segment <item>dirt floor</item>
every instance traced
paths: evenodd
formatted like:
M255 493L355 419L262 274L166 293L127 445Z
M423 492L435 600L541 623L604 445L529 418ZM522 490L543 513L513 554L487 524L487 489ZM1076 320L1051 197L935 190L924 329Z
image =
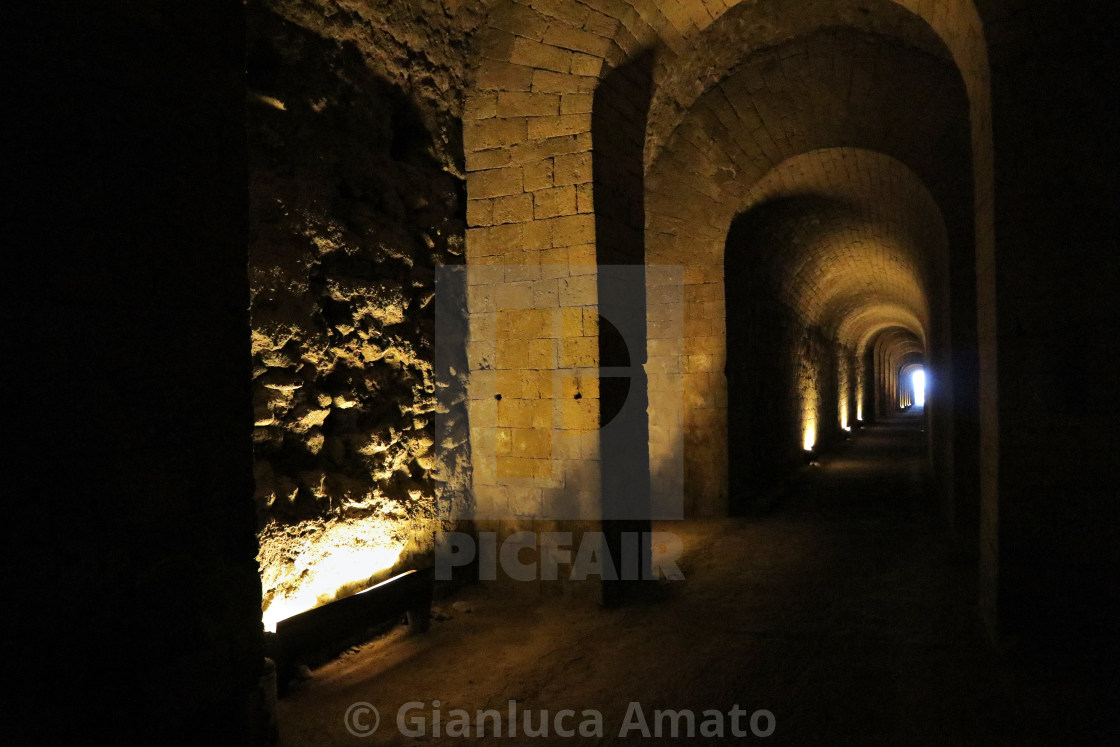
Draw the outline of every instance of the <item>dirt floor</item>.
M560 592L479 584L437 603L449 619L434 621L430 633L409 637L403 627L315 670L279 707L282 745L524 743L603 744L641 740L641 721L670 740L672 718L658 720L656 710L693 711L694 739L683 716L678 723L681 741L718 743L740 741L793 745L1050 745L1114 743L1117 699L1102 684L1088 685L1057 662L1032 663L993 651L977 623L974 559L946 534L928 495L921 418L905 417L865 429L818 465L803 469L789 494L767 516L664 524L654 529L679 533L685 543L684 581L664 586L661 598L607 611L599 608L594 588ZM479 709L502 712L502 738L495 738L493 717L485 722L485 738L448 736L458 708L469 712L474 736ZM409 701L424 704L404 716L422 720L425 737L405 736L397 726L398 711ZM524 718L536 729L547 710L548 737L525 737ZM376 719L360 702L375 706L381 719L376 734L358 738ZM515 702L517 735L509 736L509 702ZM724 736L701 737L703 723L711 735L722 720ZM600 729L584 710L601 713ZM580 737L580 724L601 735ZM433 736L438 710L441 736Z

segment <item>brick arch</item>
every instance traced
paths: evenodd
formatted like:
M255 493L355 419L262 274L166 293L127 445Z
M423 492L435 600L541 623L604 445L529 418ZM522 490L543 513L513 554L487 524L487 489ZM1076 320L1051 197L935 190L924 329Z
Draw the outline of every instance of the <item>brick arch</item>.
M498 0L489 4L486 23L474 40L471 59L473 85L467 96L464 117L464 141L468 179L468 260L493 263L494 258L533 252L546 264L560 260L594 263L594 232L587 217L594 210L590 170L592 96L604 74L645 49L658 51L657 85L647 146L667 137L656 135L659 120L658 108L686 111L712 86L687 74L698 63L715 70L709 58L723 53L727 69L755 51L829 27L861 28L879 34L893 34L917 48L931 50L939 38L959 69L972 102L972 120L986 95L987 66L979 20L971 0L878 0L857 5L843 1L809 13L790 0L743 2L689 0L668 4L645 0ZM907 22L897 10L904 9L915 16ZM745 45L742 38L748 28L756 28ZM876 23L878 15L892 15L888 22ZM735 178L736 183L749 184L749 179Z
M928 347L921 333L920 321L903 310L868 307L860 314L852 317L853 322L860 323L862 330L857 338L854 359L856 374L851 394L856 422L874 420L876 375L875 370L874 343L881 338L882 333L892 330L899 334L908 335L912 345L915 340L924 352Z
M849 318L848 322L857 329L853 330L851 339L855 340L854 349L857 356L862 356L868 351L877 335L887 329L903 329L924 345L924 331L920 321L917 317L903 309L895 307L877 307L869 305Z
M859 354L866 343L868 324L896 312L916 334L924 339L929 323L929 298L937 266L945 262L949 252L949 233L940 206L920 178L902 162L878 152L849 148L814 150L786 160L753 186L744 201L743 211L792 195L813 195L832 211L833 219L815 212L810 233L818 237L813 253L785 257L790 262L795 256L803 263L797 272L787 272L790 284L796 288L799 275L812 279L817 270L830 292L809 300L814 283L802 281L800 290L788 297L791 305L818 311L805 321L825 327L828 334ZM843 293L845 280L857 277L883 278L878 291L901 285L909 290L892 298L864 297L857 293ZM838 285L828 273L830 263L841 275Z
M846 29L885 39L952 63L951 54L943 41L928 24L901 5L890 0L837 0L808 9L802 0L770 0L762 3L738 3L699 35L701 40L689 54L667 62L661 76L659 89L652 106L650 131L647 143L647 161L653 162L672 134L698 99L733 75L744 59L763 50L829 29Z
M978 211L990 201L990 111L987 55L981 24L972 0L870 0L858 3L842 0L808 10L797 0L738 2L731 0L682 0L669 4L648 0L494 0L486 4L486 23L473 40L470 59L473 86L466 97L464 139L471 205L469 223L476 229L468 239L468 252L481 257L494 256L494 244L511 247L510 251L550 247L551 240L559 240L556 225L494 231L484 229L550 220L571 204L570 191L536 195L550 188L589 184L583 155L590 151L590 96L605 72L645 49L658 52L657 86L647 147L662 140L659 122L676 120L660 114L661 108L681 113L745 57L763 48L828 27L861 29L935 54L938 40L959 71L968 94L976 162ZM584 188L583 208L590 210L590 188ZM703 68L705 79L692 73Z
M967 107L960 81L952 67L920 53L853 32L830 30L762 51L748 59L736 72L696 101L648 171L650 259L717 251L731 218L743 209L755 184L784 159L821 148L851 148L878 151L904 164L919 176L951 218L966 222L971 206L959 196L971 193L960 177L968 174Z
M917 404L914 397L915 392L913 386L911 377L918 370L924 370L925 366L924 357L920 352L911 352L902 357L897 374L900 383L900 387L903 391L903 397L907 406ZM911 383L907 383L908 379L911 379Z
M872 420L888 416L897 410L898 392L898 371L907 359L914 356L921 356L925 359L926 349L909 328L889 325L874 335L869 344L865 364L867 377L873 383L865 391L866 401L863 412L873 413Z
M959 75L946 61L855 32L829 29L758 53L695 102L647 173L647 259L652 264L678 264L686 266L685 325L686 388L690 393L682 431L702 435L685 444L685 484L699 513L716 514L727 493L727 476L709 466L726 462L725 366L723 268L726 231L734 216L785 189L789 194L812 192L815 169L846 189L866 192L862 210L814 215L829 225L828 240L814 242L813 251L793 253L803 265L783 275L788 305L803 311L804 323L848 331L844 320L864 304L899 304L920 320L919 334L926 333L931 313L944 314L946 299L931 299L931 289L942 287L949 244L955 247L958 264L970 264L972 234L967 102ZM814 290L844 276L855 277L860 266L880 280L878 299L853 291L827 296ZM927 92L921 101L899 106L916 86ZM832 95L862 78L847 99ZM827 64L790 65L791 59L826 60ZM651 452L672 453L673 447L651 443ZM829 153L829 158L797 160L802 154ZM886 271L888 265L907 265L907 273ZM905 194L914 207L902 208L897 198ZM879 153L872 159L858 154Z

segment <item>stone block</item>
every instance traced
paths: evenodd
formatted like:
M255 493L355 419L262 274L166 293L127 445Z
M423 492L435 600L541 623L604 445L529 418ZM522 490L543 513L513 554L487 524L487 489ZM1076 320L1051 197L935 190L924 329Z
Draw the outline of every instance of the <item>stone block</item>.
M509 491L508 506L509 511L513 516L528 517L540 516L542 509L541 488L517 486ZM539 465L533 465L533 478L540 470ZM523 460L529 462L534 462L542 460Z
M492 254L499 256L519 253L523 248L524 229L522 224L506 224L493 227L489 229L488 243Z
M498 456L508 456L513 455L514 442L513 441L513 433L515 429L507 428L496 428L492 430L494 437L493 439L494 449L492 453Z
M534 192L544 189L548 189L554 187L554 163L551 157L524 163L522 167L524 176L524 187L527 192Z
M466 96L463 117L464 121L482 120L497 116L497 109L498 93L486 91L477 91Z
M583 337L563 340L561 346L562 351L560 365L565 368L594 367L598 362L598 340L594 337Z
M505 275L506 283L519 283L529 281L536 281L540 279L541 273L540 265L536 263L539 259L536 252L530 251L522 251L510 257L512 261L506 266Z
M533 217L538 220L570 215L575 215L577 210L576 191L573 186L566 186L537 191L532 194L533 202Z
M590 114L593 110L593 95L581 93L568 93L562 95L560 106L560 114L564 115L571 114Z
M546 428L536 429L526 429L520 428L512 430L513 441L512 446L512 455L521 457L539 459L552 459L552 431Z
M499 456L497 459L497 474L499 479L530 479L534 478L536 474L535 467L535 460L520 458L512 456ZM514 490L514 495L520 491Z
M552 235L553 227L550 220L534 220L523 225L523 246L526 251L531 253L539 262L544 263L541 253L550 248L553 242Z
M472 401L470 409L471 424L472 428L495 428L498 424L498 403L491 395L485 399Z
M549 24L548 20L538 12L532 9L516 3L506 3L491 11L487 17L487 25L492 28L508 32L515 35L538 40L542 37Z
M589 214L554 218L552 234L554 246L573 246L594 244L595 238L595 229L594 216ZM590 264L594 265L594 256Z
M597 287L595 275L583 275L560 280L560 304L564 307L579 307L587 305L595 305L597 301ZM585 334L587 334L585 326Z
M527 193L509 195L495 199L492 204L491 214L492 218L492 225L497 225L511 223L523 223L533 219L533 196ZM468 211L471 204L468 203Z
M523 369L529 367L529 356L528 349L523 341L513 340L501 340L495 345L494 366L500 369Z
M556 94L525 92L499 92L497 99L497 116L506 118L511 117L522 117L555 116L559 114L561 101L560 95Z
M559 306L559 286L556 278L545 278L542 264L541 269L542 279L535 283L533 287L533 299L534 305L538 308L547 308L551 310Z
M580 307L570 307L566 308L562 308L560 312L562 320L562 335L563 339L571 339L583 336L583 309Z
M574 135L585 132L590 132L591 124L591 116L587 114L573 114L571 115L559 115L552 117L535 117L528 120L528 137L532 140L539 140L568 135Z
M567 185L586 184L592 182L592 155L589 151L585 153L558 155L554 161L554 182L557 187Z
M539 370L553 369L557 363L557 343L552 339L543 339L531 340L528 346L526 367Z
M547 16L565 21L574 26L582 26L591 11L584 5L566 0L530 0L529 4L531 8Z
M577 185L577 214L590 214L594 212L593 185L589 183Z
M611 54L611 50L617 48L607 40L607 44L603 54L597 55L578 53L573 54L571 62L571 73L574 75L585 76L596 80L601 73L605 57L607 57Z
M551 93L579 93L590 94L594 92L598 80L594 77L561 73L545 70L537 70L533 72L531 88L534 92Z
M506 398L515 399L524 399L525 385L525 371L518 369L513 370L502 370L494 372L496 376L495 395L500 394L503 398L503 402Z
M532 307L532 284L528 281L518 283L505 283L493 289L494 306L496 310L518 310Z
M466 213L468 226L474 227L483 226L491 226L494 222L493 200L485 199L468 200Z
M522 169L515 167L506 167L495 169L467 173L467 184L468 196L472 199L490 198L523 193L523 176Z
M546 31L543 39L545 43L574 52L580 52L596 58L604 58L611 46L611 39L593 34L587 31L561 23L552 23Z
M499 168L511 164L511 150L507 148L496 148L487 150L466 152L465 157L465 164L468 171L479 171Z
M475 86L481 91L532 91L535 72L535 68L520 65L495 61L488 61L482 65L475 75Z
M567 74L571 67L572 51L524 38L515 38L510 57L510 61L515 64L533 68L539 71L550 71Z

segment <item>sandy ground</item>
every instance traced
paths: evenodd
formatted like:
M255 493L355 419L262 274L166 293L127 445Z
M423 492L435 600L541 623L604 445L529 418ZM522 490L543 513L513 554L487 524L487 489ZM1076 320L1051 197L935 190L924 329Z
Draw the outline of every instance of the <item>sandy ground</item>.
M793 745L1006 745L1110 743L1117 701L1103 687L1079 683L1058 665L1028 665L994 653L977 624L974 562L944 531L928 498L920 420L905 418L865 430L830 457L800 473L793 491L768 516L663 524L654 528L678 533L685 543L684 581L665 586L660 598L609 611L599 608L595 588L475 585L438 604L451 615L422 636L407 636L404 627L320 668L280 704L281 741L286 746L352 744L610 744L641 740L641 720L656 734L658 710L690 710L696 715L693 740L683 719L679 740L671 740L671 720L660 720L665 741L722 743L736 741ZM478 710L497 709L503 714L500 740L488 719L485 738L447 736L456 709L467 710L473 724ZM424 737L405 736L397 726L398 710L410 701L424 704L405 715L423 720ZM369 703L379 711L380 727L370 737L354 737L376 719L354 703ZM524 717L536 728L547 710L548 737L526 738ZM517 737L509 736L509 702L515 702ZM722 720L724 737L701 737L702 721L714 732ZM453 601L467 602L471 612L451 610ZM580 723L602 735L580 737ZM566 710L558 725L575 736L557 734L556 716ZM585 709L601 713L601 729L597 726ZM433 736L438 709L441 736Z

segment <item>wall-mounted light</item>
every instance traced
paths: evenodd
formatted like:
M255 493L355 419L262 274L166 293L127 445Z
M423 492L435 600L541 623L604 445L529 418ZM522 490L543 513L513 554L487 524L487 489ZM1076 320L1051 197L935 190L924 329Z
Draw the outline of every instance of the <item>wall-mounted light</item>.
M812 451L816 444L817 435L815 422L810 422L806 424L803 436L803 449L808 452Z
M818 424L820 416L820 397L816 387L816 381L806 376L807 372L803 372L804 382L801 397L803 449L808 452L814 448L818 439Z
M288 570L291 576L285 585L285 591L276 595L263 610L262 619L266 630L272 632L279 621L330 602L341 596L344 590L369 586L366 582L392 568L399 560L403 546L398 544L394 546L335 546L311 563L296 563Z

